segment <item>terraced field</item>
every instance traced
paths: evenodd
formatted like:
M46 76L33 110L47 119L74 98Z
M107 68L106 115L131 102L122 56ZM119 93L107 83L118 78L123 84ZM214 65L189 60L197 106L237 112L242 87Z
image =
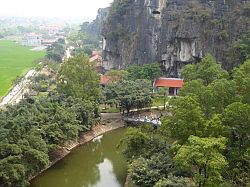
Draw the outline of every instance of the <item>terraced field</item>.
M12 85L13 80L18 76L23 75L31 68L35 65L34 61L39 58L43 57L45 55L45 51L31 51L29 47L25 47L18 44L14 42L2 40L0 40L0 98L6 94L8 92Z

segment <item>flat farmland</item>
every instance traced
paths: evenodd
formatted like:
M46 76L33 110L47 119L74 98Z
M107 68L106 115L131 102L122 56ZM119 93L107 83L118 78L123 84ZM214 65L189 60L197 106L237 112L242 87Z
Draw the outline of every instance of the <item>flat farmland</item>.
M40 58L44 56L45 55L45 51L33 51L29 50L32 48L21 46L21 45L11 41L0 40L0 98L7 94L12 85L13 80L18 76L24 75L29 69L35 66L35 60Z

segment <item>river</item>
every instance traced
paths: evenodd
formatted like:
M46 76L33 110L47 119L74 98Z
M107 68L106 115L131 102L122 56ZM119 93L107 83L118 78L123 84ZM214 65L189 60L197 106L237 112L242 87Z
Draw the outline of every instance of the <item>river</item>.
M123 187L126 179L127 169L127 165L125 160L121 153L117 149L116 147L120 140L124 136L125 129L121 128L104 134L103 136L96 139L91 142L81 146L74 150L66 157L47 170L35 179L31 181L30 187L93 187Z

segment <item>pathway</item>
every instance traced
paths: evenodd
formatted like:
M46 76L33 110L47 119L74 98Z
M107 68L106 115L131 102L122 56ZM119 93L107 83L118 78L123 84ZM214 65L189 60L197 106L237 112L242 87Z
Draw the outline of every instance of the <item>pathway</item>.
M12 90L0 101L0 108L1 108L8 104L15 104L19 102L20 102L24 95L24 94L28 92L28 87L30 83L30 78L35 76L37 73L37 71L33 70L28 71L28 72L21 81L21 82L14 86Z
M130 123L137 125L142 124L146 124L144 123L150 124L154 126L160 126L161 124L161 122L159 118L158 119L154 118L149 118L146 116L142 118L132 118L126 117L122 119L127 123L128 123L132 124Z

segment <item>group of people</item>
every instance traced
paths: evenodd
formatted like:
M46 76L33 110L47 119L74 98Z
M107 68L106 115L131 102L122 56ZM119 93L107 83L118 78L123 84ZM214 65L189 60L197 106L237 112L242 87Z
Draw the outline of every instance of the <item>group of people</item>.
M145 115L144 117L140 117L140 116L137 118L136 119L133 115L133 118L135 118L135 121L143 122L153 124L155 126L160 126L161 124L160 118L156 116L151 115L150 117L149 117Z

